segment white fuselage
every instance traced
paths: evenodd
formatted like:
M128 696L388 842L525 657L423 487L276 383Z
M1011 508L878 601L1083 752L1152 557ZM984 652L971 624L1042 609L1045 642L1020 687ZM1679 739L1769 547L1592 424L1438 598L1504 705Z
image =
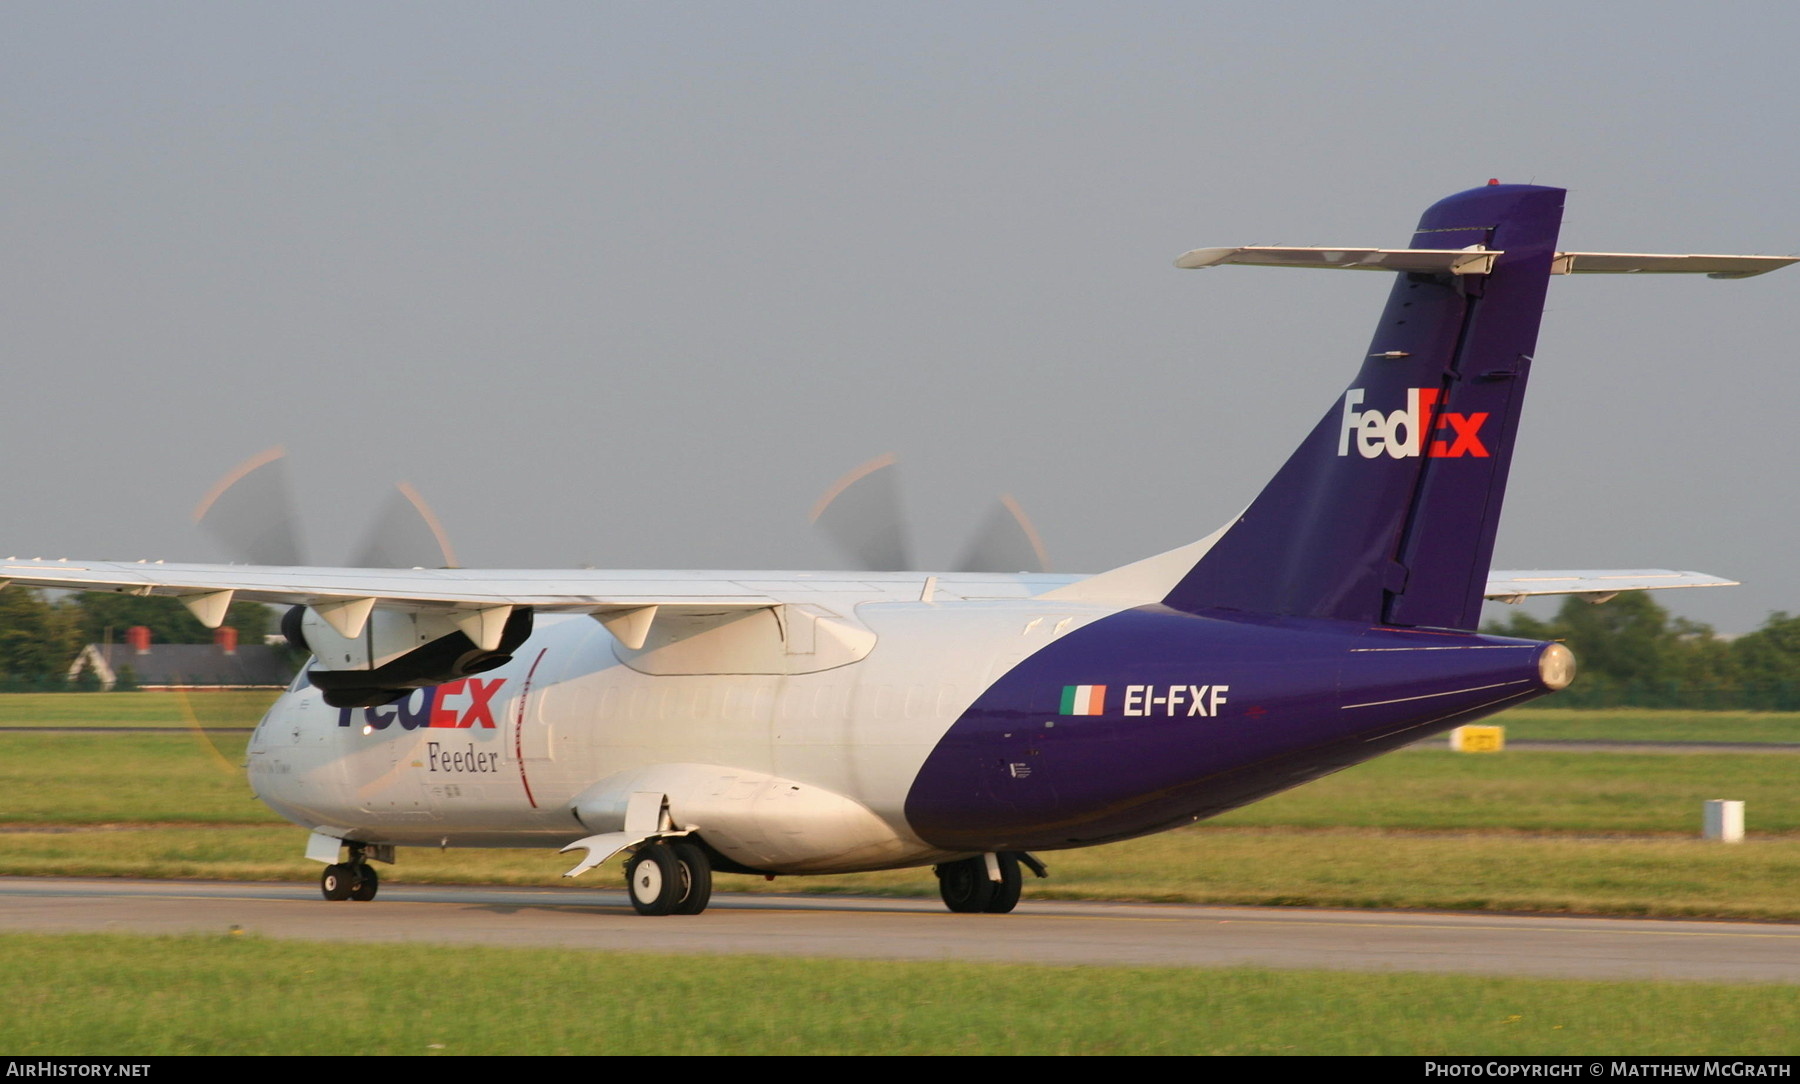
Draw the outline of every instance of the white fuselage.
M883 601L920 590L889 580L859 601L831 595L808 595L817 625L804 629L789 606L784 627L759 628L771 610L736 623L739 644L696 637L632 652L595 619L548 615L506 666L377 708L334 709L302 678L267 714L249 744L249 776L258 796L294 823L341 838L376 844L451 846L560 846L597 831L617 830L629 795L646 789L666 793L676 826L697 827L720 853L748 867L787 872L832 872L926 864L947 855L914 836L904 817L905 801L921 764L945 732L991 682L1043 645L1116 609L1073 602L959 597L950 589L932 601ZM770 641L792 650L771 657ZM746 672L688 672L722 667Z

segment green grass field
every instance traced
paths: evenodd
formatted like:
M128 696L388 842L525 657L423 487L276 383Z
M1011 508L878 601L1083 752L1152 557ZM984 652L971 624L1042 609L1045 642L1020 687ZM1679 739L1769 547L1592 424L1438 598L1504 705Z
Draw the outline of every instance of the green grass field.
M1402 830L1696 835L1704 801L1718 797L1745 800L1749 825L1756 833L1780 835L1800 831L1800 804L1794 793L1800 760L1783 754L1636 754L1512 751L1495 754L1463 754L1434 750L1408 750L1387 756L1211 820L1214 825L1311 828L1360 827Z
M1414 749L1382 758L1189 829L1098 848L1046 853L1053 877L1027 882L1027 898L1113 898L1242 904L1425 908L1799 919L1800 805L1792 794L1797 763L1788 756L1695 754L1680 756L1516 751L1482 756ZM286 825L254 799L239 767L246 738L187 730L162 734L15 734L0 736L0 873L284 880L315 878L319 867L302 859L305 831ZM559 884L572 859L546 850L409 850L388 876L389 881ZM933 894L930 871L911 870L854 876L777 879L721 877L722 890ZM1745 799L1752 839L1736 847L1699 841L1701 801L1718 795ZM616 887L621 876L612 868L591 872L580 883Z
M153 727L177 729L198 725L204 727L254 727L279 694L277 690L200 690L192 691L147 691L120 693L26 693L0 694L0 727Z
M1800 743L1800 712L1701 712L1671 709L1561 709L1553 707L1528 707L1504 713L1490 721L1505 726L1508 740L1653 741Z
M242 768L247 737L235 734L212 734L188 730L168 733L76 734L0 734L0 824L181 823L185 822L286 824L255 799Z
M710 956L680 957L465 946L316 944L224 936L174 938L0 935L1 1048L12 1056L222 1054L467 1055L500 1054L965 1054L1304 1054L1469 1055L1630 1053L1637 1055L1790 1055L1800 1007L1800 987L1556 980L1308 971L1080 967Z
M1785 756L1721 754L1664 755L1521 752L1476 755L1409 749L1208 821L1218 827L1614 834L1692 836L1698 829L1702 801L1725 796L1746 801L1751 834L1768 837L1800 833L1800 804L1792 793L1800 762ZM254 799L241 769L246 736L187 731L164 734L12 734L0 740L0 824L203 823L282 824Z

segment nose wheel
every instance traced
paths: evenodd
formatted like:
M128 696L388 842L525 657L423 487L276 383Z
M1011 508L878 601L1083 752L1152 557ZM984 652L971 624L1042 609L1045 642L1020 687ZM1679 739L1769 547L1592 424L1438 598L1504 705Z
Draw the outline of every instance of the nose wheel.
M379 878L374 868L365 862L329 864L322 873L320 884L323 897L331 901L353 900L358 901L369 901L375 898L379 885Z
M375 869L366 862L367 845L353 842L349 847L348 862L328 864L322 873L320 883L322 895L329 901L353 900L367 901L375 899L380 883Z

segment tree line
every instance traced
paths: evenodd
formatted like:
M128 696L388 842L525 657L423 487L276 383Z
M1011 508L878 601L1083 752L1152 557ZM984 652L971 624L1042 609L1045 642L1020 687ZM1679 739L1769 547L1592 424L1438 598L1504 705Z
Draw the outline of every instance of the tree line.
M1503 622L1490 622L1483 631L1510 636L1564 641L1576 655L1578 670L1574 684L1554 697L1556 706L1684 708L1715 710L1800 710L1800 618L1775 611L1757 631L1732 639L1721 638L1710 626L1670 615L1649 592L1630 592L1596 606L1572 595L1548 622L1519 612Z
M214 635L175 598L93 592L72 594L53 600L36 591L17 586L0 590L0 691L54 691L70 688L66 672L87 643L124 643L126 629L136 625L150 628L153 643L212 643ZM275 626L275 613L263 604L242 602L230 606L224 623L236 629L241 644L261 644Z
M1575 653L1579 668L1575 684L1555 697L1556 705L1572 707L1655 707L1724 710L1800 710L1800 617L1776 612L1757 631L1728 641L1703 624L1671 616L1648 592L1630 592L1597 606L1571 596L1547 622L1521 612L1484 627L1485 632L1531 639L1564 641ZM0 691L66 689L69 666L86 643L123 642L126 628L147 625L156 643L210 643L214 636L174 598L79 592L53 601L27 588L0 589ZM233 603L226 618L244 644L260 644L275 626L275 611L258 603Z

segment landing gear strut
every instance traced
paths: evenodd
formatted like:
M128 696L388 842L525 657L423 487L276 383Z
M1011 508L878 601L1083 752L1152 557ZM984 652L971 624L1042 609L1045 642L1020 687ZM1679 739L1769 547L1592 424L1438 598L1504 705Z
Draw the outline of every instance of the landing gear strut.
M375 870L365 859L366 849L364 845L352 843L349 847L349 861L327 865L321 876L321 890L325 900L336 901L346 900L367 901L375 898L379 885L379 879Z
M707 907L712 889L712 875L709 863L701 847L680 839L669 842L654 840L641 847L627 864L627 880L632 903L639 914L654 916L674 914L698 915Z
M1014 909L1020 898L1022 886L1021 859L1032 866L1034 873L1043 877L1041 864L1034 859L1016 852L999 852L939 865L933 868L939 879L940 894L949 911L960 913L1008 913Z

